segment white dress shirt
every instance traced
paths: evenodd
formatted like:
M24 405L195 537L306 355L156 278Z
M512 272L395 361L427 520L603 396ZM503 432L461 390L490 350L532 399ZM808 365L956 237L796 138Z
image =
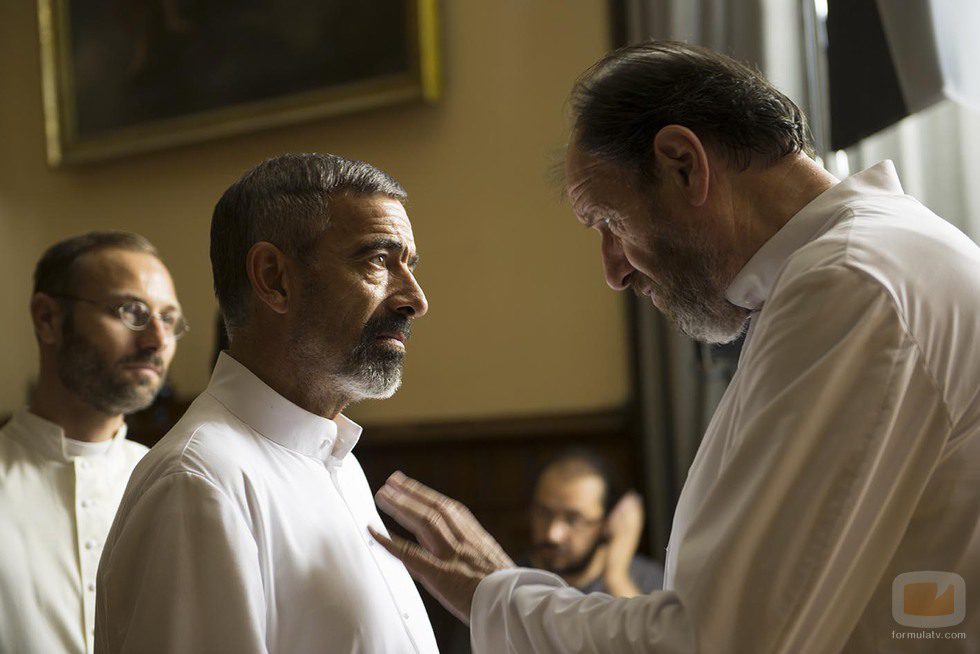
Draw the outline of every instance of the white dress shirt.
M403 565L373 541L367 525L386 533L360 465L351 452L362 429L341 415L334 421L310 413L286 400L226 353L221 354L207 390L197 398L177 425L154 447L133 473L108 539L98 574L97 651L104 653L204 652L253 653L436 653L434 635L418 591Z
M21 408L0 431L0 654L92 654L94 646L96 572L102 548L130 473L147 448L125 439L125 425L107 442L88 444L66 438L61 427Z
M883 162L834 186L808 204L749 261L728 290L729 301L755 311L738 371L707 430L676 508L667 556L665 591L629 600L579 594L548 573L522 570L496 572L479 585L472 608L473 643L477 652L722 652L771 653L980 651L980 247L903 192L890 162ZM893 583L898 575L919 571L951 572L966 580L966 615L962 623L942 629L908 629L893 618ZM930 631L929 639L897 639L895 632ZM966 640L947 638L949 632L966 633Z

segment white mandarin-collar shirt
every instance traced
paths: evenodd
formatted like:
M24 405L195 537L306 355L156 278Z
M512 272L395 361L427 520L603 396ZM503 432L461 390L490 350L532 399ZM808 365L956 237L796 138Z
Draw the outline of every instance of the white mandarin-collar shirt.
M132 468L147 450L144 446L125 440L126 426L122 426L110 441L96 444L82 443L66 438L61 427L21 408L0 431L0 654L60 654L93 653L94 641L96 574L102 547Z
M219 358L210 383L172 430L157 444L134 471L109 536L99 570L96 639L98 652L150 654L155 652L302 653L436 653L434 635L418 591L403 565L376 544L366 528L386 533L360 465L351 452L362 429L341 415L334 421L310 413L286 400L226 353Z
M727 290L729 301L754 311L737 372L707 430L677 505L668 548L664 591L632 599L580 594L553 575L531 570L502 570L480 582L471 611L473 646L478 653L539 652L719 652L774 653L979 651L980 613L980 250L971 240L903 192L890 162L883 162L834 186L809 203L755 254ZM909 628L898 620L957 621L942 628Z

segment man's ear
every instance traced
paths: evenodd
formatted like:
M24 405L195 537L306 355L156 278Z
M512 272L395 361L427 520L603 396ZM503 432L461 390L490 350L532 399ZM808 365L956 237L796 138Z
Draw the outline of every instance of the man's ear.
M53 297L41 291L33 295L30 302L30 312L36 336L40 343L48 345L56 344L61 340L62 330L65 315L62 305Z
M261 241L253 245L249 250L246 256L246 271L253 290L258 300L278 314L287 314L289 303L289 295L291 290L287 270L287 257L279 248L269 242Z
M707 199L710 178L708 157L703 142L689 129L679 125L668 125L661 129L654 138L653 153L657 165L656 170L665 183L674 185L692 206L701 206Z

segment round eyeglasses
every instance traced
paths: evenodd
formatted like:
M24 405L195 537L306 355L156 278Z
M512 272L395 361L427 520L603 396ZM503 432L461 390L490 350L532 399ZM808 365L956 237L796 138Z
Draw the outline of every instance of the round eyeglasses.
M565 524L570 529L574 531L581 531L595 527L603 523L604 517L600 517L591 519L575 511L554 511L536 503L531 506L531 519L539 524L545 525L550 524L555 521L559 521Z
M176 310L169 310L157 313L152 311L145 302L135 299L128 299L115 304L108 305L100 302L81 297L62 294L52 296L73 301L87 303L106 310L116 317L128 328L133 331L142 331L146 329L154 316L160 321L164 332L167 336L177 340L188 333L190 329L189 324L180 312Z

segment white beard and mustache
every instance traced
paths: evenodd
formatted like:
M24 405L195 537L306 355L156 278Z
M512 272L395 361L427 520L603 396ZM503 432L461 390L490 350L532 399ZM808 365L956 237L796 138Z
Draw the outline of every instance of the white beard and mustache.
M384 333L399 333L407 340L411 332L411 320L399 314L387 314L372 318L363 327L359 340L351 350L344 355L325 355L323 343L325 339L312 316L307 316L301 321L302 329L291 337L291 354L296 363L297 375L304 377L304 383L311 388L320 388L323 394L340 395L352 402L368 399L388 399L398 390L401 384L405 352L382 344L377 337Z

